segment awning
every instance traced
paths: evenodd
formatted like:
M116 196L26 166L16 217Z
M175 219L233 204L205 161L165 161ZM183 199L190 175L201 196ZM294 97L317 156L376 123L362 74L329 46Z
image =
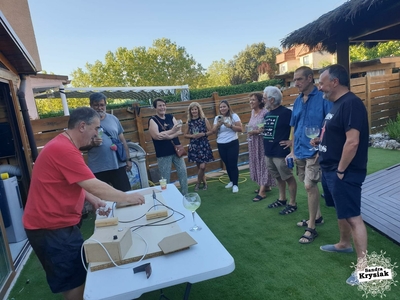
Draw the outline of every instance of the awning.
M175 95L178 90L181 92L181 101L189 100L190 98L188 85L184 85L182 86L159 86L137 87L97 87L73 88L65 87L64 92L67 98L89 98L90 94L96 92L100 92L111 99L120 99L147 100L170 95ZM45 91L47 92L39 91L34 91L36 99L55 98L60 98L60 92L59 88L55 88Z
M20 74L36 74L37 72L36 63L30 55L10 25L2 12L0 10L0 51L3 55L10 63L15 70Z

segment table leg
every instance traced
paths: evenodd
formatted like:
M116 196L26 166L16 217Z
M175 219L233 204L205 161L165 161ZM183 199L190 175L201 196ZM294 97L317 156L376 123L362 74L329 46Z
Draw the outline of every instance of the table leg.
M162 289L160 289L160 295L159 300L162 299L168 300L170 299L166 297Z
M183 299L186 300L190 299L189 298L191 288L192 284L188 282L186 286L184 297Z

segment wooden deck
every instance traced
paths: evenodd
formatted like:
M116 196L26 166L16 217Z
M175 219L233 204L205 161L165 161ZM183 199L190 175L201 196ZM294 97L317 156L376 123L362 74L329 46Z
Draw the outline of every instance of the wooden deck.
M400 243L400 164L398 164L388 168L369 175L367 176L362 188L362 198L361 213L364 221L368 224L398 243Z

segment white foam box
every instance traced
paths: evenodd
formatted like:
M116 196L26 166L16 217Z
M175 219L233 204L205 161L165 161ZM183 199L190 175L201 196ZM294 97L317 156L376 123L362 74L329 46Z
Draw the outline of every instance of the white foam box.
M121 261L125 256L131 247L132 245L132 236L130 228L118 226L111 226L105 227L97 228L93 235L84 243L84 249L87 263L96 262L109 262L111 261L106 252L103 248L98 242L100 242L107 250L114 261Z

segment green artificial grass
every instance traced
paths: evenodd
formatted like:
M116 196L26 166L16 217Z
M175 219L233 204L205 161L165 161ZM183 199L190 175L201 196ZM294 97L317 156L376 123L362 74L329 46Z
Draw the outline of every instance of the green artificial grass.
M266 205L278 199L277 187L268 193L266 199L256 203L252 202L256 185L249 178L248 170L243 170L240 176L239 193L233 194L230 189L223 189L227 181L224 177L209 179L208 191L198 191L203 201L198 213L215 235L235 259L236 269L229 275L194 284L190 296L190 300L220 299L362 299L363 292L346 284L345 281L353 270L352 263L357 262L355 253L346 254L328 253L319 250L320 245L337 242L339 236L334 208L327 208L321 198L321 208L325 224L316 227L319 235L313 243L304 245L297 243L305 228L296 227L296 222L308 218L306 193L302 184L298 184L297 201L298 211L285 217L278 214L280 208L268 209ZM20 275L8 298L19 300L44 299L63 299L60 295L52 294L47 285L43 271L35 255L32 254ZM368 226L368 253L386 251L385 257L391 258L392 263L400 264L400 250L399 246ZM369 148L368 174L370 174L400 162L400 151L395 151ZM170 299L182 299L186 284L163 289L164 294ZM83 231L86 238L90 236L93 229L94 220L92 215L84 221ZM385 299L398 299L400 289L398 284L386 293ZM141 299L159 299L160 290L142 295ZM153 265L153 273L158 269Z

